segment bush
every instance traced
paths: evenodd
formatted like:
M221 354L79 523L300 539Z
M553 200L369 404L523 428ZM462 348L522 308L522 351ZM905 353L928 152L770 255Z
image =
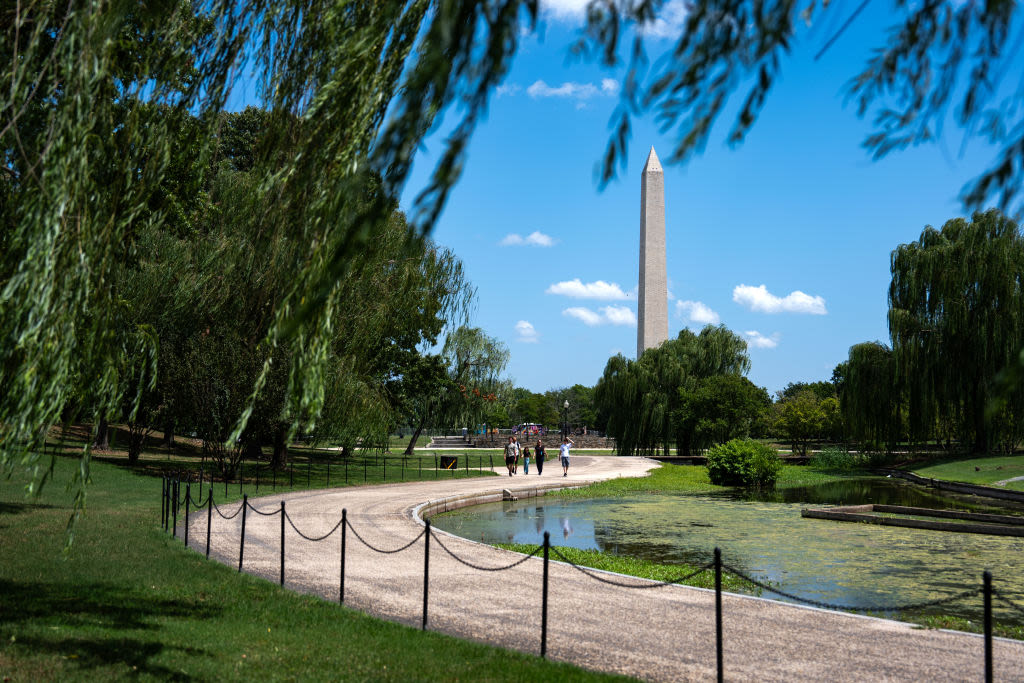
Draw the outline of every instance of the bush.
M707 454L707 470L711 482L718 485L773 488L782 467L782 462L773 448L749 439L734 439L726 443L710 448Z
M811 455L808 465L814 469L827 471L848 470L857 469L863 465L864 458L840 448L832 446Z

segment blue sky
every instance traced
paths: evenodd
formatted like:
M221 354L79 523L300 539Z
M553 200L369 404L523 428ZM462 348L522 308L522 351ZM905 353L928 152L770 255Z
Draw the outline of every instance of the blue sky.
M774 393L791 381L827 379L853 343L888 339L886 321L889 254L898 244L917 239L922 229L964 213L957 198L962 186L989 163L995 150L973 142L961 150L960 132L951 129L945 140L873 162L859 145L872 128L843 99L843 85L853 76L894 19L869 8L817 63L812 58L852 9L836 6L797 45L757 124L742 146L731 148L724 142L729 119L722 119L703 153L684 166L667 165L673 135L659 133L651 118L635 120L627 170L601 192L594 171L607 141L618 81L624 73L569 59L567 49L582 22L581 0L550 0L539 33L528 38L473 139L464 172L432 236L459 254L479 295L473 323L510 346L509 373L518 385L537 391L576 383L594 385L611 354L634 356L641 169L653 144L665 165L670 334L718 321L750 339L751 379ZM401 203L406 209L425 182L443 138L439 132L425 143ZM652 55L671 42L654 40L648 45Z

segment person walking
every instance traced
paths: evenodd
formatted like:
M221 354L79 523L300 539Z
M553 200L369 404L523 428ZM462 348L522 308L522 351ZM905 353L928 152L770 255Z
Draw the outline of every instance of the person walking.
M538 438L534 451L536 466L538 475L542 475L543 465L545 458L545 449L540 439Z
M510 436L504 450L505 463L508 471L509 476L513 476L513 468L515 464L517 449L514 436Z
M530 450L528 447L524 447L523 451L524 467L524 475L528 475L529 466L530 462Z
M512 441L513 439L514 455L512 473L517 475L518 471L518 466L521 455L521 447L516 436L512 436Z
M560 462L563 468L563 476L566 477L570 462L569 459L570 447L575 444L566 436L564 436L559 450L560 454Z

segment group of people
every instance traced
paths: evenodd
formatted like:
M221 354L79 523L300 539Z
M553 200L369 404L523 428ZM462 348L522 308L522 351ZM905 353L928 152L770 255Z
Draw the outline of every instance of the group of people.
M506 467L510 476L517 474L519 461L522 457L524 465L524 474L528 474L531 457L531 452L529 446L521 446L516 436L512 435L509 439L504 451ZM570 447L575 444L567 437L563 437L559 452L560 463L563 468L563 476L567 476L569 465L569 457ZM535 459L537 474L542 475L546 452L545 447L538 438L532 455Z

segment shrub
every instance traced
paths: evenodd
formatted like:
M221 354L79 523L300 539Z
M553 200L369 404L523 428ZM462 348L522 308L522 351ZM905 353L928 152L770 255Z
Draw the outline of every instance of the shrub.
M853 470L863 465L863 457L849 452L841 448L832 446L821 450L810 457L808 465L814 469L821 470Z
M710 448L707 454L707 470L711 482L719 485L773 488L782 467L782 462L773 448L749 439L734 439L726 443Z

